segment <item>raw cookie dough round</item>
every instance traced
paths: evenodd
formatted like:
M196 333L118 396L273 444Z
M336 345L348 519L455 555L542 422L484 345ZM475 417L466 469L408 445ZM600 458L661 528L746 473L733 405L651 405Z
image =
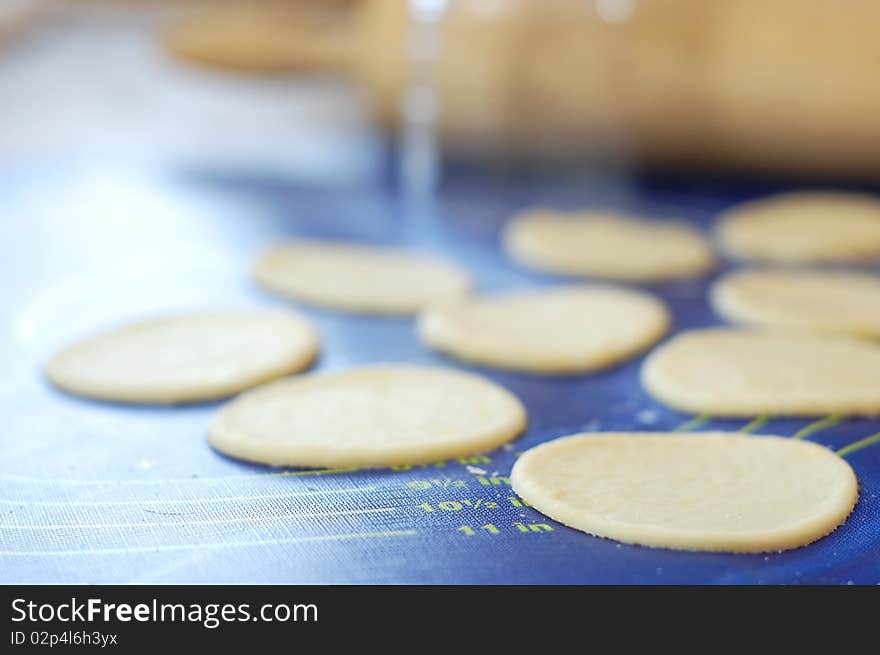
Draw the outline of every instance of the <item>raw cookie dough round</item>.
M310 467L373 467L425 463L489 451L516 437L526 426L526 412L521 402L505 389L481 377L449 369L390 364L369 366L340 372L311 374L262 386L235 399L221 410L211 425L209 441L218 450L236 458L279 466Z
M753 416L761 414L805 416L822 416L835 413L870 416L880 414L880 345L845 336L757 331L719 328L685 332L659 347L646 359L642 371L642 383L649 393L662 402L678 410L727 416Z
M601 212L582 212L571 214L534 209L517 217L508 226L504 235L504 245L510 257L529 267L552 273L576 276L591 276L628 281L643 282L657 281L702 275L715 266L715 258L710 244L701 234L684 224L670 221L647 221Z
M762 269L735 272L720 279L712 288L711 301L716 312L730 321L754 326L783 328L789 330L828 332L880 338L880 277L856 272L780 269Z
M639 353L661 338L669 327L669 315L663 303L652 295L643 292L606 286L574 286L548 290L520 292L491 297L458 299L431 306L420 316L419 333L422 340L430 346L463 360L502 368L540 373L570 373L588 371L606 367Z
M788 263L817 261L828 262L862 261L880 257L880 198L865 194L834 192L799 192L782 194L736 206L723 214L716 233L723 249L735 257Z
M470 286L469 275L450 263L430 256L388 248L370 247L331 242L299 241L271 247L258 258L254 274L259 283L273 292L311 304L347 311L372 314L411 315L433 301L465 294Z
M536 509L565 525L594 535L640 545L686 550L737 552L771 552L800 547L827 535L846 520L858 499L858 480L848 463L828 449L813 443L776 436L751 436L712 432L685 435L648 433L591 433L565 437L531 448L517 459L511 475L512 489Z
M53 384L73 394L103 400L138 403L159 404L203 401L225 397L257 384L302 370L315 358L319 348L319 336L310 321L295 314L270 311L194 313L143 320L88 338L61 351L48 362L45 373Z

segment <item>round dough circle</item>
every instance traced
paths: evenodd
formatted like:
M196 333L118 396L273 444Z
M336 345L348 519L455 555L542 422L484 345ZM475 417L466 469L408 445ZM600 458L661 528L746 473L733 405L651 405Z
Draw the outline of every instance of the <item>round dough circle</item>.
M813 443L776 436L747 436L720 432L684 435L649 433L586 433L557 439L526 451L515 463L511 476L513 490L535 508L565 525L594 535L640 545L686 550L737 552L771 552L800 547L829 534L846 520L858 499L858 480L848 463L828 449Z
M649 393L662 402L678 410L727 416L753 416L761 414L802 416L822 416L835 413L872 416L880 412L880 345L845 336L757 331L721 328L685 332L659 347L646 359L642 371L642 383Z
M521 292L492 297L460 299L432 306L420 316L419 335L426 344L460 359L501 368L541 373L575 373L603 368L635 355L659 340L668 329L669 315L663 303L650 294L621 288L581 286L539 291Z
M88 338L61 351L47 363L46 372L49 380L58 387L76 395L110 401L157 404L204 401L225 397L266 381L302 370L312 362L319 350L319 336L309 320L294 314L270 311L195 313L143 320Z
M794 330L838 333L880 338L880 277L854 272L777 269L739 271L721 278L712 288L711 299L716 312L730 321L762 327L776 327Z
M710 244L701 234L684 224L670 221L646 221L600 212L582 212L570 215L536 209L515 217L504 233L504 246L512 258L529 267L552 273L575 276L590 276L627 281L657 281L702 275L715 266L715 258Z
M271 247L259 257L255 270L255 277L264 287L279 294L311 304L347 311L371 314L412 315L431 302L465 294L471 285L468 275L452 264L432 257L393 249L311 241L301 241Z
M278 466L313 467L373 467L424 463L476 454L495 448L519 435L526 425L526 412L521 402L509 391L481 377L449 369L390 364L364 367L340 372L311 374L262 386L235 399L221 410L211 425L209 441L217 449L233 457Z
M738 258L792 263L797 262L832 262L861 261L880 257L880 199L866 194L831 192L798 192L782 194L736 206L723 214L717 232L718 239L725 251Z

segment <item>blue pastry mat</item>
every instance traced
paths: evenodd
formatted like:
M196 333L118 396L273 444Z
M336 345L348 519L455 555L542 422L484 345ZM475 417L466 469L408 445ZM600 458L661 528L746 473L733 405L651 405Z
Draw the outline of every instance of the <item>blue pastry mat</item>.
M325 342L318 371L384 361L443 365L478 371L515 392L529 409L528 432L508 447L474 458L386 470L279 470L239 463L208 448L206 427L221 403L163 408L117 405L80 400L52 389L41 380L40 366L54 349L74 338L134 317L178 309L286 306L253 286L248 269L260 248L281 238L302 235L404 245L446 254L469 268L483 291L533 287L558 281L514 267L498 249L497 233L514 209L538 202L559 206L604 206L681 218L708 229L720 208L774 189L771 184L634 178L619 186L607 183L560 188L486 181L449 188L432 215L405 216L384 185L318 188L279 177L149 167L112 167L93 162L75 162L0 174L0 252L4 274L0 280L0 352L4 370L0 389L0 583L551 583L787 583L880 584L880 447L866 448L847 457L859 476L861 496L853 515L833 534L809 546L782 553L747 555L678 552L627 545L573 531L530 509L512 493L507 477L518 453L545 440L584 430L670 431L691 419L655 403L637 384L641 358L594 376L538 377L463 366L426 350L417 342L412 319L357 317L302 307L319 325ZM718 324L705 299L708 279L651 287L671 306L676 330ZM836 450L880 430L880 420L845 420L809 437ZM812 421L770 419L760 432L791 436ZM710 420L703 428L739 430L748 420Z

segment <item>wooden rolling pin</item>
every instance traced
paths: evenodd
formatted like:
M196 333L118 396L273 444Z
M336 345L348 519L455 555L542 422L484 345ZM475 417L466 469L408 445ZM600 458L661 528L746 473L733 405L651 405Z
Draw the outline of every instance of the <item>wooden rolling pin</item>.
M880 179L880 37L880 3L863 0L712 0L632 0L633 12L606 20L587 3L567 0L508 0L501 2L451 0L441 29L442 50L437 69L437 88L441 107L440 128L446 149L500 157L563 157L599 147L621 150L641 160ZM392 129L398 124L400 100L408 72L406 0L360 0L350 19L316 27L307 20L296 21L287 38L309 54L300 60L306 68L335 69L359 81L378 123ZM268 9L258 12L277 29L279 22Z

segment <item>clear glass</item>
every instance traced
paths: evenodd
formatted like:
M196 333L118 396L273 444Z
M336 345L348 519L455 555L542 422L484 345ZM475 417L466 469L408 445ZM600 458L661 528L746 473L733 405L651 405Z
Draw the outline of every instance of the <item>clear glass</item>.
M550 178L567 183L602 184L607 190L616 187L630 160L619 68L625 65L622 27L636 8L631 0L409 0L410 22L407 51L408 61L401 107L402 152L402 184L406 197L424 199L440 188L446 174L464 164L497 178L506 176L522 184L524 179Z

